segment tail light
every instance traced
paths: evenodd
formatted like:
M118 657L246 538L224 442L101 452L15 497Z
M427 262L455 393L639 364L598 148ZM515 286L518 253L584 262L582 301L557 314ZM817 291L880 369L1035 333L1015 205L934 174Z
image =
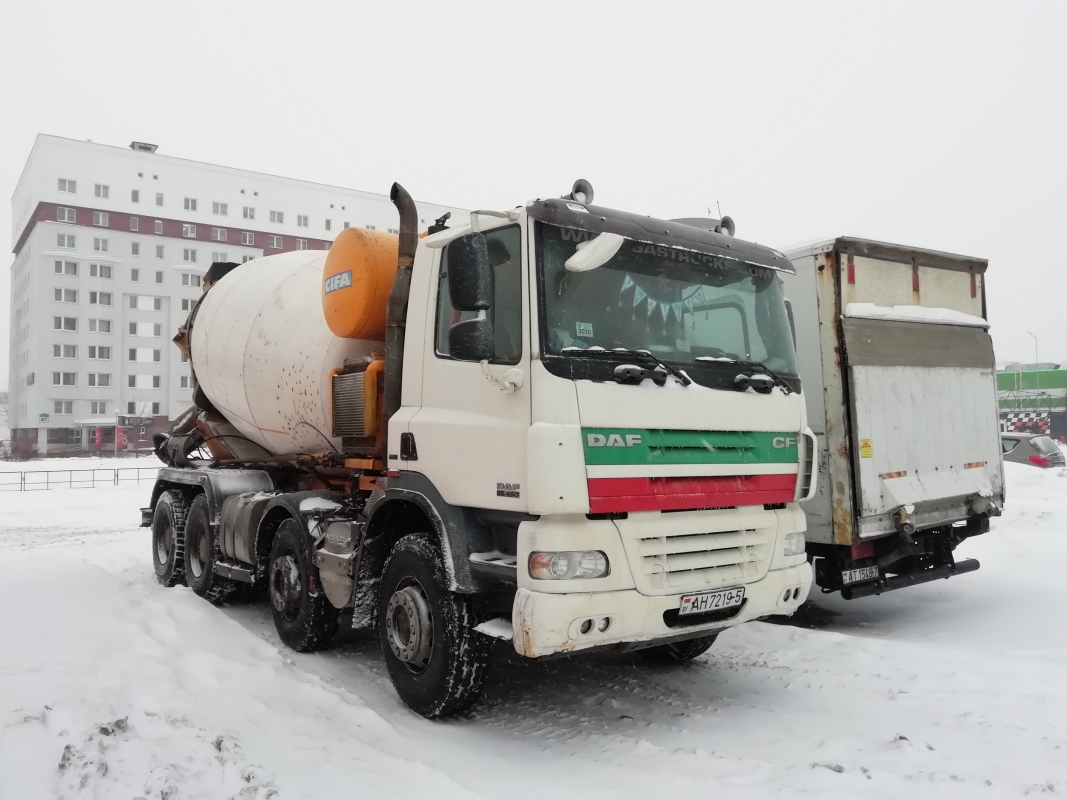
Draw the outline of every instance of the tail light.
M1040 467L1047 468L1051 466L1051 460L1044 456L1036 455L1032 455L1028 457L1031 462Z

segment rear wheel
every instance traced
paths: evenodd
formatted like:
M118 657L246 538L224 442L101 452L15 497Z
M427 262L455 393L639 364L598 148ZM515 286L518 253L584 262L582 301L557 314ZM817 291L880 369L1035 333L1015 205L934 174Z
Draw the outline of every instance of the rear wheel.
M151 530L152 538L153 563L157 579L163 586L171 587L184 581L184 531L189 507L182 493L176 490L167 490L160 495L155 506Z
M379 596L379 629L386 665L395 688L402 701L419 714L428 718L447 716L465 710L479 698L486 680L493 640L473 630L476 623L471 598L450 592L440 552L426 535L416 534L403 537L394 546L385 565Z
M207 497L199 493L190 506L185 528L185 552L186 582L196 594L214 603L220 602L235 590L236 584L231 579L220 577L214 569L221 555L216 535L210 523Z
M662 664L677 664L689 661L703 654L710 648L719 634L713 634L709 636L700 637L648 648L640 651L645 658Z
M312 561L306 533L298 522L292 519L281 522L273 541L269 563L268 588L274 621L280 637L285 644L298 651L305 652L321 649L331 641L337 630L340 610L332 606L323 592L312 588L310 566Z

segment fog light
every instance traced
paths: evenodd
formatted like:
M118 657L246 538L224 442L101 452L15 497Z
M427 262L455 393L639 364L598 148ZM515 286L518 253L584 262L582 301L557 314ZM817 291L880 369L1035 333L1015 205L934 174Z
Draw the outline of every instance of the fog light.
M593 623L591 619L587 619L582 623L580 627L580 631L583 635L589 633L592 628Z
M804 554L806 545L805 533L800 532L788 533L784 536L783 552L783 556L795 556Z
M610 619L605 617L600 620L597 626L598 632L605 632L610 625Z
M608 561L605 553L598 551L558 551L554 552L532 552L529 559L529 573L532 578L540 580L558 580L600 578L608 574Z

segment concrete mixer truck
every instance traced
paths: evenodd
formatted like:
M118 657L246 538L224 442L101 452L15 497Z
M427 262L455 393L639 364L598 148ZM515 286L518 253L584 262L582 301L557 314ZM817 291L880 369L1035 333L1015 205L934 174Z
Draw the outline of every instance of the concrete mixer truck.
M399 184L390 193L400 215L399 236L358 229L343 230L327 253L298 251L209 268L200 299L175 339L191 360L195 404L155 441L164 462L141 522L151 529L155 575L167 587L182 583L212 602L263 587L281 640L300 652L327 645L341 622L379 634L389 674L402 701L427 718L457 713L475 701L484 686L493 644L504 638L529 660L600 650L638 651L659 662L680 663L705 652L724 628L767 616L792 614L806 599L812 580L799 501L814 495L813 452L780 277L794 268L780 252L735 238L727 219L709 230L595 206L591 187L582 180L563 198L535 200L512 210L474 211L462 225L442 219L420 235L414 202Z

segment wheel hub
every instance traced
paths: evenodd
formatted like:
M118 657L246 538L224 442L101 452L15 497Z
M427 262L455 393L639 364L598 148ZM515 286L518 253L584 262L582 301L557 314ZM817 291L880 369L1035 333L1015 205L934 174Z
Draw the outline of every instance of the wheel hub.
M208 552L208 537L203 529L194 532L195 537L196 537L191 550L188 554L189 570L195 578L199 578L204 572L206 564L211 560Z
M430 658L433 642L433 631L429 605L421 589L416 583L398 589L389 600L386 612L386 630L388 647L396 657L414 671L420 671L424 669Z
M157 540L156 549L156 555L157 559L160 564L166 564L169 558L172 544L172 530L170 525L165 525L160 535Z
M292 554L286 554L275 559L271 566L270 587L270 596L274 608L288 618L292 618L298 613L301 600L302 590L298 566L296 560Z

